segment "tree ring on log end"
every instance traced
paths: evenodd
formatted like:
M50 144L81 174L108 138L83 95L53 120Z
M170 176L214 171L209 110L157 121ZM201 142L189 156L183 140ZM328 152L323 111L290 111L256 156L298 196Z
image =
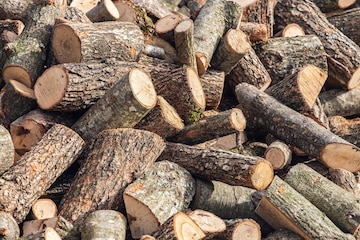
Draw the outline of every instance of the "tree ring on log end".
M190 239L194 240L201 239L205 237L205 235L203 232L196 223L192 221L190 217L188 217L185 213L181 212L179 212L173 216L174 222L173 224L175 228L174 231L177 239Z
M274 171L271 163L266 160L259 160L249 171L250 176L253 187L257 190L263 190L267 188L270 184L272 181L274 177Z
M338 3L338 7L342 9L349 7L357 1L355 0L339 0Z
M235 225L236 227L232 235L234 237L233 239L251 240L256 239L254 236L261 236L260 228L259 228L257 223L254 220L250 219L245 219Z
M177 129L181 130L184 128L184 124L183 121L177 113L175 108L168 103L163 97L159 96L158 97L158 103L163 112L167 113L165 114L163 114L164 119L173 127Z
M231 125L235 130L239 131L243 131L246 127L246 119L242 111L239 109L234 108L234 109L231 110L230 115L230 121Z
M201 109L205 109L206 106L205 93L204 93L200 78L192 68L187 68L188 84L189 87L193 96L195 102L197 106L201 108Z
M58 63L64 63L81 62L82 58L81 47L81 41L78 36L78 34L81 35L81 33L76 34L74 30L69 26L65 24L59 24L54 27L52 42L52 47L54 55Z
M63 98L65 94L68 83L69 82L68 75L65 68L58 66L54 66L44 71L44 73L39 77L34 86L34 93L38 104L41 109L46 110L50 109L60 102Z
M2 73L2 77L5 82L7 82L12 79L18 81L22 83L26 86L30 88L32 87L32 80L30 75L27 70L20 66L14 65L9 65L4 67Z
M142 70L138 69L134 69L130 71L129 75L129 79L130 87L136 100L146 109L150 109L154 108L157 102L157 94L155 90L154 86L149 75L145 72Z
M353 89L360 85L360 68L358 68L353 74L351 78L348 83L347 88L349 90Z

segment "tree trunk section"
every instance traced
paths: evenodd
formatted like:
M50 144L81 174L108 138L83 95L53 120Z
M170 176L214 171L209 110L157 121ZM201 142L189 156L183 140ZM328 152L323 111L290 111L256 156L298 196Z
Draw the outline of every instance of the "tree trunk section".
M276 34L275 35L275 36L286 37L290 37L305 36L305 33L302 27L299 25L295 23L291 23L289 24L288 24L280 31Z
M168 160L176 163L188 170L193 175L197 177L209 180L214 180L221 181L228 184L245 186L257 189L264 189L271 183L274 173L270 163L259 157L253 157L215 149L207 149L176 143L172 143L168 142L166 147L162 154L160 155L159 160Z
M287 229L279 229L270 234L263 239L266 240L299 240L303 240L303 238L297 234Z
M9 132L4 126L0 125L0 175L6 171L12 166L13 166L15 157L14 145L11 136Z
M292 158L292 152L289 147L289 146L284 143L280 141L275 141L269 145L264 154L264 158L271 163L274 169L274 170L278 170L282 169L287 166L290 165Z
M264 24L253 22L241 22L239 29L246 33L249 37L250 41L253 43L259 41L266 41L269 37L268 30L266 24Z
M52 218L57 216L58 210L56 204L51 199L47 198L41 198L37 200L32 204L30 213L29 214L29 218L32 219L36 220L43 219L47 219Z
M22 222L29 212L32 205L76 159L80 154L84 147L84 141L75 132L68 128L59 124L55 124L44 136L39 143L22 157L20 161L1 176L0 204L0 208L4 211L12 214L18 223ZM23 193L26 187L26 194Z
M223 71L219 71L211 69L208 69L200 78L205 96L206 104L206 109L216 109L218 108L222 98L223 94L224 87L225 81L225 74Z
M350 6L356 2L356 0L312 0L319 8L323 13L333 12L337 10L340 10L346 8Z
M151 15L159 19L168 15L172 14L172 13L167 7L162 4L157 0L134 0L135 6L138 6L143 8Z
M334 117L330 117L329 121L330 129L333 133L350 142L359 147L360 147L360 118L348 119L345 118L341 116L332 116Z
M161 224L178 212L183 212L188 208L195 192L195 181L187 170L172 162L166 161L161 161L155 163L144 172L144 173L125 189L124 194L124 200L127 216L129 223L131 234L133 238L139 238L143 235L150 234L159 230Z
M70 5L71 7L75 7L81 10L85 13L87 12L97 5L100 1L101 0L72 0Z
M352 193L358 198L360 197L360 189L358 185L358 182L354 174L346 170L342 169L329 169L329 176L328 178L333 182L342 188Z
M0 211L0 238L3 240L15 240L19 239L20 234L20 230L18 224L14 218L9 214L3 211Z
M86 13L87 17L93 22L97 22L114 21L119 19L120 18L120 14L115 5L111 0L102 0L94 7L88 11Z
M199 209L194 210L187 214L201 229L206 235L208 235L221 232L225 230L226 226L224 220L214 214L210 212Z
M171 14L161 18L156 22L154 27L156 32L158 36L162 38L174 46L175 45L174 32L174 31L177 26L181 21L181 19L179 15L175 14Z

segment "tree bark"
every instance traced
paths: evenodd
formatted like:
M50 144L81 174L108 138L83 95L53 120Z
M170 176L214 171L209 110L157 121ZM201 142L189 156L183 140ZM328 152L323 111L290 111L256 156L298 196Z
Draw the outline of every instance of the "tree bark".
M329 119L330 130L335 134L350 142L359 147L360 147L360 118L348 119L345 118L341 116L334 116Z
M334 11L344 9L350 6L356 2L356 0L312 0L319 8L323 13L333 12Z
M167 145L163 153L160 155L159 160L168 160L176 163L188 170L193 176L209 180L214 180L221 181L228 184L245 186L257 189L265 189L270 183L273 177L273 170L270 163L259 157L252 157L221 150L211 149L207 149L176 143L167 142Z
M246 33L249 37L250 41L253 43L259 41L266 41L269 37L268 30L266 24L259 23L253 22L241 22L239 29Z
M135 6L134 1L128 0L114 0L111 2L113 2L115 6L119 13L119 19L116 20L119 21L137 23L137 21L138 13L141 12L137 10Z
M0 33L4 32L6 30L12 32L17 35L20 35L22 32L25 26L23 22L19 20L15 20L7 19L5 20L0 20ZM2 46L5 44L1 45L0 43L0 46Z
M20 234L20 230L18 224L14 218L9 214L3 211L0 211L0 238L3 240L15 240L19 239Z
M81 10L85 13L87 12L97 5L100 0L72 0L70 5L71 7L75 7Z
M33 233L26 236L20 239L25 240L61 240L61 239L60 235L56 232L56 230L50 227L46 227L45 229L39 232Z
M6 171L12 166L13 166L15 157L14 146L11 136L9 132L4 126L0 125L0 175Z
M119 19L120 18L120 14L115 5L111 0L101 0L97 5L88 11L86 13L87 17L93 22L97 22L114 21Z
M134 0L135 6L138 6L143 8L151 15L159 19L168 15L172 14L172 12L165 6L157 0Z
M343 168L352 172L360 170L359 153L360 149L343 139L337 136L314 121L307 117L287 107L279 102L275 99L253 86L249 84L242 83L237 86L236 91L238 100L241 104L237 105L244 113L247 118L247 123L260 127L265 129L277 138L288 144L292 145L317 158L325 165L332 168Z
M297 234L287 229L279 229L270 234L263 239L266 240L299 240L303 240L303 238Z
M360 197L360 189L358 185L358 182L354 174L346 170L342 169L329 169L329 176L328 178L333 182L342 188L352 193L358 198Z
M2 175L0 182L1 187L0 194L0 208L4 211L12 214L18 223L22 222L29 212L32 205L76 159L84 148L84 141L75 132L68 128L59 124L55 124L44 136L40 142L22 157L21 161L15 165ZM26 188L26 194L23 193Z
M223 94L224 87L225 81L225 74L223 71L219 71L211 69L208 69L206 73L203 74L200 78L200 80L202 84L206 102L206 109L216 109L218 108L222 98Z

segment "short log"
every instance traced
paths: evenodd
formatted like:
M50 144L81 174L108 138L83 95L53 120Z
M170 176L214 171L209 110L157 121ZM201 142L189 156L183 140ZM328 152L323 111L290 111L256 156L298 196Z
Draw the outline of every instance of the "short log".
M269 145L264 154L264 158L271 163L274 169L275 170L279 170L285 167L286 166L290 165L292 158L292 152L289 147L289 146L284 143L280 141L274 141Z
M168 15L172 14L172 12L165 6L157 0L134 0L135 6L138 6L143 8L151 15L159 19Z
M11 136L9 132L4 126L0 125L0 175L6 171L11 167L12 167L15 161L15 154L14 145Z
M97 5L100 1L101 0L72 0L70 4L70 7L78 8L79 9L83 12L85 13L87 12Z
M266 240L286 240L284 239L291 240L303 240L303 238L297 234L287 229L279 229L270 234L263 239Z
M275 34L275 36L288 37L304 36L305 34L305 33L302 27L299 25L295 23L290 23L292 24L287 24L281 31Z
M0 238L3 240L15 240L19 239L20 235L20 230L18 224L15 219L11 216L11 214L1 211L0 212Z
M86 16L93 22L97 22L114 21L119 19L120 18L120 14L115 5L111 0L101 0L97 5L88 11L86 12Z
M39 220L40 219L46 219L53 218L57 216L58 210L56 205L54 201L53 201L49 198L41 198L37 200L36 200L31 207L31 210L29 214L31 219Z
M135 6L134 1L124 0L114 0L112 1L116 8L119 14L119 19L117 19L117 21L130 22L136 23L139 11L137 10Z
M181 19L179 15L175 14L169 14L171 15L167 15L161 18L156 22L154 27L155 29L155 31L158 35L159 36L168 42L173 45L175 45L174 35L174 31L177 26L181 21Z
M196 209L187 214L201 229L206 235L208 235L215 234L223 231L226 230L226 226L224 220L212 213L208 211L205 211L200 209Z
M267 26L264 24L252 22L241 22L239 29L246 33L249 37L250 41L253 43L253 42L262 41L266 41L269 37Z

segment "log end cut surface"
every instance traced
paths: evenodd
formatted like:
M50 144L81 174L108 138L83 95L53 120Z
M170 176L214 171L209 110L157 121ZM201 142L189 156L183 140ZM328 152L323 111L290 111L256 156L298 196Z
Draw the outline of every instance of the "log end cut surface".
M274 177L274 171L272 166L271 163L265 160L260 160L252 167L251 172L251 181L254 188L258 190L262 190L267 188L270 184L272 181Z
M163 114L164 119L170 124L175 128L179 130L179 131L183 129L184 128L184 124L183 121L177 113L174 107L169 104L163 97L159 96L158 97L158 103L163 113L167 113L165 114Z
M197 73L191 68L187 68L187 74L189 81L188 80L189 88L191 89L194 100L197 106L202 109L205 109L206 105L205 94L199 77Z
M20 66L10 65L8 65L4 67L2 73L2 77L5 82L7 82L12 79L18 81L22 83L26 86L28 87L32 87L32 80L30 75L28 71Z
M46 110L50 109L62 100L64 96L68 83L68 77L65 69L61 67L57 66L53 66L45 71L38 79L34 87L34 91L38 104L40 108Z
M353 74L347 85L348 90L354 89L355 88L360 85L360 68L358 68Z
M189 217L185 214L186 213L180 212L174 215L174 231L177 238L175 239L184 240L194 240L201 239L205 237L204 233L196 223L192 221L190 217Z
M82 58L81 47L81 41L77 35L71 27L65 24L59 24L54 27L52 42L52 47L56 60L60 63L81 62Z
M321 150L320 154L320 158L322 162L330 168L335 169L341 168L347 170L351 172L356 172L360 170L360 148L350 144L338 143L329 143Z
M145 79L149 79L150 77L147 73L139 69L133 69L129 74L129 80L132 92L133 92L134 96L139 103L144 107L148 109L150 109L154 108L157 102L157 94L154 87L151 80L147 81L143 80Z
M246 119L243 113L240 109L235 108L231 110L230 117L230 122L233 128L238 131L242 131L245 130L246 126Z

